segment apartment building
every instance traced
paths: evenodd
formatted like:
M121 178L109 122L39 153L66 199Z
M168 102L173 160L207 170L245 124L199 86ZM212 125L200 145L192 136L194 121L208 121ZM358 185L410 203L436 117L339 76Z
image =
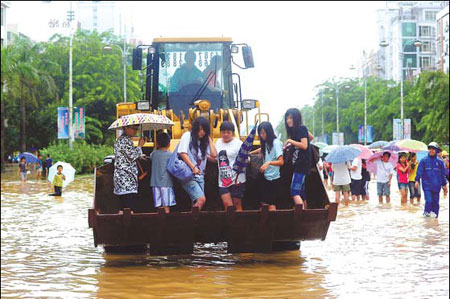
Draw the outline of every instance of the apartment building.
M387 80L393 80L398 81L402 78L405 80L410 79L424 70L436 70L438 61L440 61L437 51L438 24L436 21L438 13L445 7L449 5L447 1L387 1L385 8L377 11L378 18L377 22L379 39L385 47L380 46L377 55L377 59L379 66L377 73L378 76Z

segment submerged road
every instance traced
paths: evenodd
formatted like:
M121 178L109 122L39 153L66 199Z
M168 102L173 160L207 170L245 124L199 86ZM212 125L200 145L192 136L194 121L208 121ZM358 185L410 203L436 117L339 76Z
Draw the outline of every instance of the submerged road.
M154 257L147 255L106 255L101 248L94 248L92 230L88 228L87 211L92 205L93 191L93 176L79 177L64 190L62 198L50 197L51 187L48 182L31 179L23 185L18 179L16 165L7 168L7 172L1 176L1 297L124 298L148 298L166 296L191 298L196 297L234 297L315 298L319 297L336 298L360 297L373 298L449 298L449 200L441 195L441 210L439 219L423 218L423 198L420 205L401 205L397 185L393 182L391 189L391 204L378 204L375 180L370 183L371 200L367 202L351 202L348 207L340 206L336 222L332 222L325 241L308 241L302 242L300 251L266 254L226 254L226 243L216 245L210 244L195 247L194 254L183 256ZM329 191L330 200L334 201L334 193Z

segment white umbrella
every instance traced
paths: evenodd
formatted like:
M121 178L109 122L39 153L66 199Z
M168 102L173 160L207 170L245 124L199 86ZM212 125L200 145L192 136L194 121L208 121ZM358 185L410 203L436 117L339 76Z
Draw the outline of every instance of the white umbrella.
M141 125L144 130L151 130L168 129L175 124L167 117L163 115L154 114L148 113L136 113L122 116L112 123L109 129L117 129L121 128L125 126L136 125Z
M71 182L74 180L76 170L68 163L59 161L51 166L49 170L48 179L51 182L53 182L53 179L57 172L57 168L59 164L63 166L62 172L65 176L65 180L63 180L63 187L65 187Z

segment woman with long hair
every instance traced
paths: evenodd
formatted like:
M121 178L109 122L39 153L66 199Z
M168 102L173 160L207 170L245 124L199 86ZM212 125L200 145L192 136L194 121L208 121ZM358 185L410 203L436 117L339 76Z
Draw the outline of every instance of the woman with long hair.
M398 176L398 185L401 195L401 204L406 204L407 202L408 188L408 173L411 165L406 162L406 155L404 154L400 154L398 160L398 162L396 168Z
M262 202L268 204L271 211L276 210L277 199L280 193L279 189L280 187L280 166L284 165L282 146L282 142L277 139L272 126L269 122L262 122L258 127L257 131L261 142L261 148L251 152L250 154L261 154L263 159L263 164L260 168L260 173L263 174L261 187L261 194Z
M310 172L312 161L312 156L310 142L310 138L312 141L312 136L302 122L302 118L300 110L296 108L291 108L286 111L285 116L285 126L288 138L285 143L285 147L293 147L294 152L292 162L294 166L294 171L291 184L290 192L295 204L302 204L304 209L306 208L305 187L304 183L305 181L305 177L310 174Z
M217 154L214 144L210 136L211 132L208 120L202 117L199 117L193 122L191 131L185 132L182 136L178 148L178 153L181 159L191 168L194 175L192 179L185 182L181 182L182 187L188 194L193 203L193 207L197 207L201 210L206 201L204 190L204 173L207 159L214 162Z

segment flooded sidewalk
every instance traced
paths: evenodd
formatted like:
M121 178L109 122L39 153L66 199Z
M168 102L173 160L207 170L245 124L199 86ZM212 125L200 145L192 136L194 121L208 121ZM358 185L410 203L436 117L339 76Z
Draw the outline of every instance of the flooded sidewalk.
M300 251L265 254L227 254L226 243L197 245L193 255L160 257L145 255L106 255L101 248L94 248L92 230L88 228L87 211L92 205L94 182L93 175L78 177L64 190L61 198L48 196L53 191L50 184L43 180L38 181L32 177L24 184L19 181L15 164L1 177L1 297L51 297L148 298L173 296L179 298L237 297L310 298L386 297L393 298L449 298L449 200L441 195L441 211L438 219L422 217L424 200L418 205L407 204L402 207L396 181L391 185L391 204L379 204L376 194L376 181L370 181L370 201L350 202L349 206L340 205L337 220L331 224L325 241L302 241ZM329 199L334 202L334 192L329 191Z

